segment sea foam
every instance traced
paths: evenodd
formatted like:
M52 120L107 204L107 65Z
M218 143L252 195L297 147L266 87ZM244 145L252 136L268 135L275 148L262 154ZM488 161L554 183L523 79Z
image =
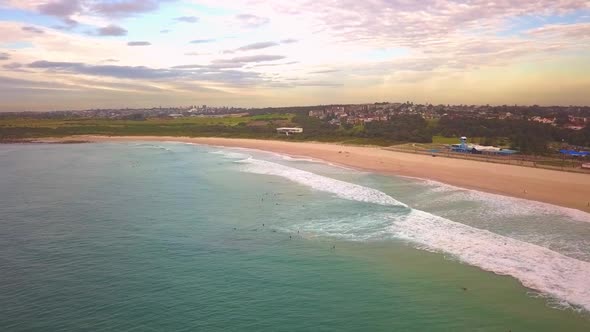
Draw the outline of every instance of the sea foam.
M350 224L346 225L336 220L333 225L325 220L317 222L317 234L335 236L351 240L358 239L365 240L382 236L386 233L395 238L406 240L421 249L446 253L465 263L502 275L509 275L519 280L524 286L590 311L590 263L563 255L544 247L511 238L456 222L421 210L409 209L406 214L390 213L387 224L382 224L383 230L372 229L369 235ZM244 171L259 174L279 176L321 191L333 193L345 199L385 205L408 207L405 204L378 190L334 179L280 164L251 158L238 161L245 164ZM305 230L309 232L313 231L313 222L306 225ZM376 224L365 219L364 224L373 226Z
M407 216L400 218L393 218L390 230L395 237L402 238L434 250L451 254L463 262L502 275L509 275L516 278L525 286L539 291L590 311L590 263L572 258L540 246L517 240L455 222L423 211L413 209Z
M563 215L573 220L585 222L590 222L590 214L576 209L558 206L552 204L524 199L477 191L454 186L446 184L436 181L413 178L418 180L425 185L428 186L430 191L446 193L439 199L444 200L461 200L477 202L486 206L489 208L486 213L490 212L496 215L507 217L513 216L548 215Z
M217 150L219 151L214 151L209 153L214 154L221 155L227 158L234 159L241 159L248 158L251 156L250 155L238 152L236 152L225 150Z
M390 206L407 207L407 205L398 201L392 197L378 190L347 182L327 177L310 172L279 164L263 160L250 158L239 161L245 164L244 171L252 173L279 176L300 184L305 185L313 189L334 194L339 197L344 199Z
M162 150L170 152L174 152L173 150L167 147L161 145L149 144L145 143L142 143L134 145L139 148L145 148Z

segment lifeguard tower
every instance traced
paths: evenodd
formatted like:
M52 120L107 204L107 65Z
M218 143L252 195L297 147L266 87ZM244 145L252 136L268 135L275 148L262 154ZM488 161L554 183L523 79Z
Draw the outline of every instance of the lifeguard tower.
M465 151L468 150L467 139L467 137L466 136L462 136L461 138L460 136L460 142L459 147L460 149Z
M460 143L458 144L452 144L451 147L451 151L456 152L466 153L471 152L471 150L467 143L467 137L463 136L461 137L460 138Z

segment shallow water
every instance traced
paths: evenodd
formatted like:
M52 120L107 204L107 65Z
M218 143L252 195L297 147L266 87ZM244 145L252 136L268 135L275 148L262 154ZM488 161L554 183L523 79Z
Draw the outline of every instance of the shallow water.
M358 172L307 160L242 149L225 149L178 143L139 142L71 145L0 145L0 304L0 330L249 330L328 330L521 331L590 331L590 280L590 217L585 213L544 204L460 189L429 181Z

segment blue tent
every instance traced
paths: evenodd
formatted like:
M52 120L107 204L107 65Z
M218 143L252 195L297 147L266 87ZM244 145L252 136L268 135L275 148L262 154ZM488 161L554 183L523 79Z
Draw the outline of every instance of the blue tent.
M511 155L517 153L518 153L518 151L509 149L503 149L499 151L498 150L498 154L503 155Z
M579 151L562 149L558 151L562 154L563 154L571 156L580 157L585 157L590 155L590 152L586 151Z

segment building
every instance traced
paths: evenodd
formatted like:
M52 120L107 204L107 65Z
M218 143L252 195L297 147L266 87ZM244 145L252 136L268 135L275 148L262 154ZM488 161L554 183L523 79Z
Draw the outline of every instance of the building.
M284 134L288 136L288 135L293 134L303 133L303 128L297 127L282 127L276 129L278 134Z
M484 146L476 144L467 144L467 137L464 136L460 138L460 144L451 144L451 151L454 152L466 153L479 154L502 155L512 155L518 152L514 150L500 148L492 146Z

